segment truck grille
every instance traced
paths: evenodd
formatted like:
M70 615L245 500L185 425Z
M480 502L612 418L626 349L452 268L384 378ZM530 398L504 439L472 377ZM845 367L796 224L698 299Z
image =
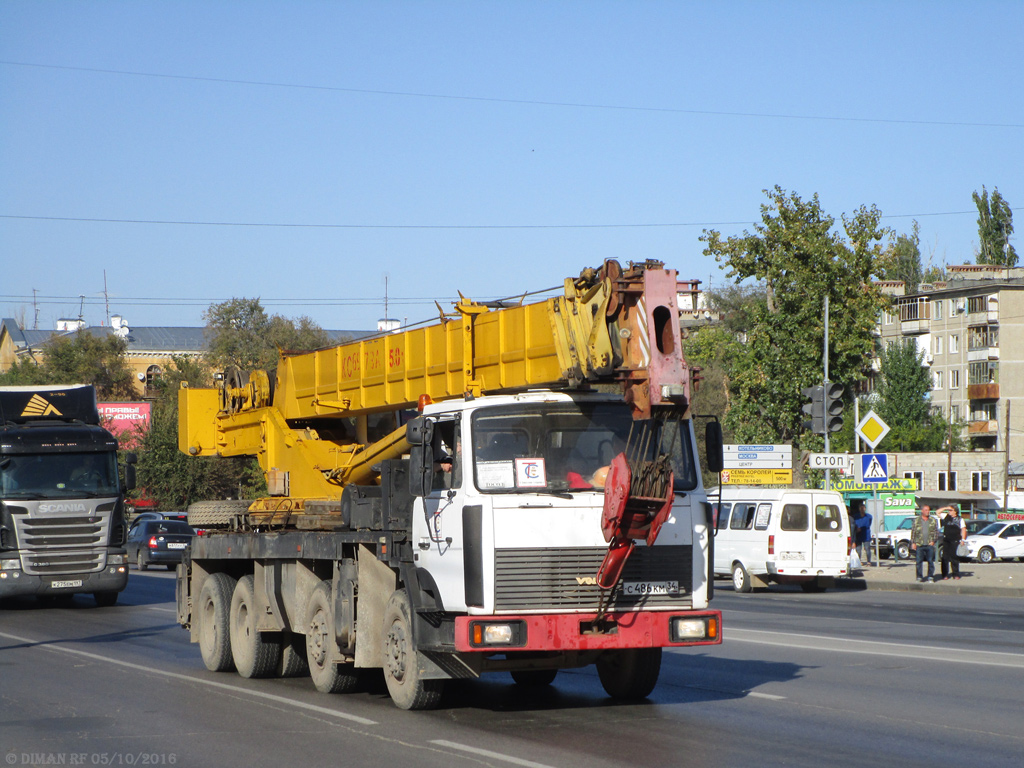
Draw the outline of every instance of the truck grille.
M104 557L110 517L109 513L65 516L13 516L19 547L22 551L22 566L26 573L40 575L58 575L100 571L105 565Z
M495 611L502 612L556 609L563 610L597 610L602 591L591 580L596 576L607 549L590 547L559 549L501 549L496 551L495 596ZM679 586L679 594L624 595L619 586L609 610L625 611L643 608L687 608L692 606L692 549L688 546L637 546L627 561L623 574L622 583L677 581Z

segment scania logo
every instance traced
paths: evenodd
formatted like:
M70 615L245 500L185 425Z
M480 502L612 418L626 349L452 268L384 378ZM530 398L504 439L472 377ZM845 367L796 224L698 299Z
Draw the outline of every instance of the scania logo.
M41 513L79 512L83 512L87 511L85 503L42 503L38 508Z
M597 585L597 578L592 576L586 577L578 576L580 577L576 577L577 584L581 586L588 585Z

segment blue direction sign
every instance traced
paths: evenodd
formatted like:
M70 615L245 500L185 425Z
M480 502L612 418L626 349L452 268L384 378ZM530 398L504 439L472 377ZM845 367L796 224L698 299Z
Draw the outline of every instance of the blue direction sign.
M888 465L888 458L887 454L861 454L862 478L862 482L882 484L887 483L889 478Z

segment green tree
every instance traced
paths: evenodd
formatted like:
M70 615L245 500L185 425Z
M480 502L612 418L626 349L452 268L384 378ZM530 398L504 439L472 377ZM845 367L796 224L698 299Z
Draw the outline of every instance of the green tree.
M931 373L923 363L924 355L913 339L891 341L879 351L880 372L875 395L877 402L874 407L879 416L890 426L890 432L884 439L883 449L903 451L939 451L945 449L951 424L934 409L931 397ZM960 450L963 446L961 425L953 425L954 450Z
M984 185L982 194L973 193L973 198L979 212L978 224L979 238L979 251L976 262L980 264L986 264L1013 267L1017 265L1017 254L1010 240L1013 233L1012 210L996 187L990 197Z
M43 344L41 363L26 359L19 360L11 369L0 376L0 383L11 385L92 384L96 389L97 399L101 401L132 399L137 396L134 380L126 356L126 341L115 335L96 336L83 330L71 334L53 335Z
M741 344L732 347L726 362L729 379L729 408L724 422L740 442L790 442L802 435L801 389L822 380L823 300L827 295L830 303L829 379L849 385L865 377L865 366L874 348L873 332L878 314L888 301L870 282L877 262L884 252L882 241L890 233L879 225L881 215L877 208L862 207L843 220L843 236L835 230L835 220L823 213L816 195L808 202L777 187L765 193L770 201L761 206L762 223L741 236L723 239L717 231L706 229L700 239L706 243L705 255L714 256L736 283L753 278L765 292L749 311L750 328L743 336ZM818 447L814 439L804 434L807 447Z
M204 314L207 342L207 359L211 366L221 370L233 366L243 370L261 369L270 370L276 368L279 350L306 351L327 346L331 343L327 333L306 316L294 321L277 315L269 317L258 299L236 298L225 302L211 305Z
M904 281L907 294L916 293L922 280L922 265L920 249L920 228L918 222L914 220L911 234L901 234L897 235L891 247L886 250L877 266L876 274L879 279Z

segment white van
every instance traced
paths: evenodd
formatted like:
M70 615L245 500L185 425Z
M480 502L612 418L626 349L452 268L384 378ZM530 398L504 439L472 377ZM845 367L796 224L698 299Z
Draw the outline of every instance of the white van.
M722 488L720 509L717 489L710 490L707 495L717 511L714 547L714 571L716 576L731 576L736 592L750 592L755 578L765 586L770 582L799 584L807 591L819 591L833 585L835 577L847 575L851 542L848 512L839 492L796 489L768 489L735 486Z

